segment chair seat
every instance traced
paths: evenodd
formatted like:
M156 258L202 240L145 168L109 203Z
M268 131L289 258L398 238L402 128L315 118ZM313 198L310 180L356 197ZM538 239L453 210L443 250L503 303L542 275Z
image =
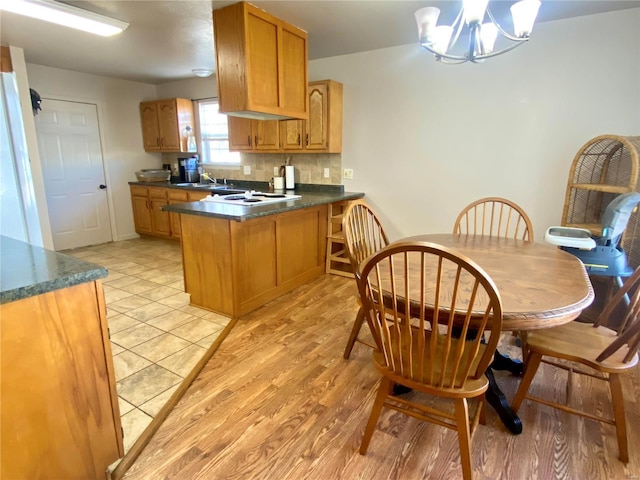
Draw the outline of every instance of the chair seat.
M546 329L531 331L527 333L527 348L538 352L542 354L577 362L603 372L612 373L618 373L633 367L638 364L638 353L630 362L624 363L623 360L628 351L628 346L622 347L608 358L601 362L595 360L600 354L616 337L616 331L601 326L594 328L592 324L582 323L573 321L557 327Z

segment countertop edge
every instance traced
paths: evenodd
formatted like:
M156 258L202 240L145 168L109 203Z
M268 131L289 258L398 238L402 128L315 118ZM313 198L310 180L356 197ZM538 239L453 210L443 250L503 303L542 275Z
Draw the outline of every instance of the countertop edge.
M4 304L104 278L108 277L108 268L49 250L7 237L0 236L2 264L3 264L0 289L0 304Z
M249 206L249 207L202 202L195 202L167 205L162 207L163 211L185 214L238 221L239 222L288 212L341 201L363 198L365 194L361 192L345 192L339 193L317 192L307 192L301 191L302 199L289 201L285 205L278 203L261 206Z

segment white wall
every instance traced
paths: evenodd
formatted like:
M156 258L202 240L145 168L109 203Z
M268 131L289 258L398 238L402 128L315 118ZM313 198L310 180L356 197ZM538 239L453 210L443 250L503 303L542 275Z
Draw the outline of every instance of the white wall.
M529 43L483 64L443 65L415 44L309 62L309 80L333 79L344 83L343 168L354 168L354 180L344 180L346 190L365 192L370 202L380 211L392 239L419 233L450 231L455 217L465 205L482 196L504 196L523 206L534 222L535 236L540 241L547 226L560 223L570 162L582 145L599 134L640 135L640 8L615 12L538 24ZM42 96L98 102L108 179L119 240L135 235L127 181L134 180L135 170L161 166L161 154L148 154L143 151L138 105L141 100L172 97L201 98L216 95L215 78L197 78L154 86L28 64L29 82Z
M451 231L457 213L470 202L483 196L503 196L521 205L532 218L536 240L541 240L547 227L560 222L570 164L579 148L590 139L601 134L640 135L640 8L535 25L531 41L513 51L480 64L443 65L415 44L310 62L310 80L330 78L344 83L343 168L354 168L354 180L343 180L347 191L362 191L381 214L392 239L412 234Z
M157 86L157 92L158 98L171 98L175 97L192 99L192 100L217 97L217 85L215 75L204 78L195 77L185 80L164 83Z
M111 213L115 229L112 233L115 241L137 237L134 228L133 217L128 182L136 180L134 172L143 168L161 168L161 154L144 152L139 111L139 103L144 100L157 98L155 85L151 85L42 66L28 63L27 70L30 87L36 89L45 103L47 98L78 101L97 104L101 133L102 147Z

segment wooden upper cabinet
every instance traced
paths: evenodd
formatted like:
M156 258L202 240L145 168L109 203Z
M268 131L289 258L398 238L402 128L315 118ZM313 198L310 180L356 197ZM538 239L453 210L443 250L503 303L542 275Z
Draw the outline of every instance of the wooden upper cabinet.
M248 151L252 150L252 120L248 118L229 116L227 118L228 127L229 149L231 151Z
M330 153L338 153L342 151L343 87L341 83L331 80L309 82L309 117L307 121L289 120L280 122L281 138L282 149L289 151L298 151Z
M281 121L280 129L281 135L281 145L283 150L292 150L294 151L303 149L304 133L304 121L300 120L289 120L285 121Z
M156 152L188 152L187 141L185 129L188 125L193 130L195 126L194 119L193 104L189 99L173 98L145 102L141 102L140 107L143 137L143 143L145 151Z
M157 106L156 102L144 102L140 105L143 139L143 143L145 151L160 151L160 136L157 112Z
M308 76L307 33L300 29L246 2L241 2L213 11L219 105L220 113L257 119L308 118L307 88Z
M280 144L279 121L275 120L253 120L248 118L228 116L228 124L229 146L229 151L247 151L251 152L260 151L278 151Z
M275 120L266 120L262 121L258 120L253 120L254 148L259 151L262 150L278 150L280 146L279 121Z

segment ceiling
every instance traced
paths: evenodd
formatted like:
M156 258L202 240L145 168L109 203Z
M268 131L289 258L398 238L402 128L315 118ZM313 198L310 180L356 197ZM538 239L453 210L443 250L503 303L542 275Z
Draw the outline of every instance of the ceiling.
M121 34L111 37L101 37L10 13L0 11L0 41L2 45L23 47L26 61L30 63L154 84L193 77L192 68L215 69L213 41L211 0L178 0L168 1L146 0L89 0L63 2L127 22L131 25ZM431 5L440 6L442 21L452 21L461 2L449 0L442 1L366 0L292 0L270 1L255 0L251 2L278 17L307 31L309 36L309 60L412 43L418 40L413 11ZM537 22L550 21L629 8L640 7L640 0L543 0ZM491 5L497 18L509 18L508 8L514 1L492 0ZM215 9L237 2L215 0Z

